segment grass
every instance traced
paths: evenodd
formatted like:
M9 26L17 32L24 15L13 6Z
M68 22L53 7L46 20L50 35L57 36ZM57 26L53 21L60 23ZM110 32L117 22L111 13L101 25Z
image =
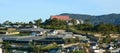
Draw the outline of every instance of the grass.
M58 46L57 44L50 44L42 48L42 50L49 50L55 48L59 47Z

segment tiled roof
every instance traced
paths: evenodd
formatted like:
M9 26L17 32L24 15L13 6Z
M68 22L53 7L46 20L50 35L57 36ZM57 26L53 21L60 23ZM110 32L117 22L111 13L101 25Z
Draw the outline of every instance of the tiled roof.
M51 16L51 19L55 19L62 20L69 20L70 19L69 16Z

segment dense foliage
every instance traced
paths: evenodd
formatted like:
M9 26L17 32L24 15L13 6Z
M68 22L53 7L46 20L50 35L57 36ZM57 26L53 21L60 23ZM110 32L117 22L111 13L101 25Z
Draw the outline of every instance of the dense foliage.
M49 19L44 22L42 27L44 28L55 29L65 29L67 23L66 22L66 21L54 19Z
M84 24L76 25L76 27L75 28L82 31L86 31L95 32L108 33L120 33L120 25L116 25L108 24L101 23L99 24L95 26L94 26L91 24Z

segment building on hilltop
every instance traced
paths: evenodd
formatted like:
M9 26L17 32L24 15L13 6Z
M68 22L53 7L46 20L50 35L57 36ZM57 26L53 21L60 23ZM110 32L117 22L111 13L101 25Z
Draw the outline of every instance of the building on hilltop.
M55 19L67 21L71 19L70 18L69 16L51 16L50 19Z
M75 19L71 19L66 23L69 25L73 25L84 24L84 21L80 19L79 20Z

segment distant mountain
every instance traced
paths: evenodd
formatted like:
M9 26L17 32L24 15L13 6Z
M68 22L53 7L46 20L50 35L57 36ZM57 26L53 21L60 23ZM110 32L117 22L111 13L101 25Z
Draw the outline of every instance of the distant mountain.
M97 16L88 15L82 14L74 14L64 13L59 15L67 15L71 17L69 18L77 19L81 19L85 21L85 20L89 20L89 22L95 25L96 24L98 24L102 22L103 23L112 24L116 25L120 24L120 14L110 14Z

